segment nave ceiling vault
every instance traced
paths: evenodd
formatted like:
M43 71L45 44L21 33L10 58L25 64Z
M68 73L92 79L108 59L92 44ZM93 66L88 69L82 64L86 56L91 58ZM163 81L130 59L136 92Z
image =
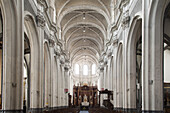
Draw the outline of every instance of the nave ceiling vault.
M60 38L64 43L64 48L67 53L69 59L72 66L76 63L86 60L88 62L94 63L94 64L98 65L99 60L104 50L104 45L106 40L109 36L109 30L111 23L111 5L112 0L55 0L55 4L57 19L57 26L59 30L60 34Z

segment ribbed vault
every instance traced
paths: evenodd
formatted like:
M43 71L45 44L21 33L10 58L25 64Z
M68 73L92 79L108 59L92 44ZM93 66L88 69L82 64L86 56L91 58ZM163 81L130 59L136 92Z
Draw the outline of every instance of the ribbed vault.
M68 53L68 57L70 61L72 66L76 63L85 61L88 62L98 65L98 62L102 52L104 48L105 41L108 36L108 32L109 26L111 22L111 9L112 9L110 5L111 4L111 0L56 0L55 2L57 17L57 26L60 32L60 38L64 43L64 48L67 53Z

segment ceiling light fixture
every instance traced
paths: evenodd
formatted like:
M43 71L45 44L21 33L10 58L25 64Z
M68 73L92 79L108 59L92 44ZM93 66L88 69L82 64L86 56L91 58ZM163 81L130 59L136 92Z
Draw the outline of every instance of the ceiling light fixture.
M85 17L85 13L83 13L83 20L87 19Z
M84 26L83 30L84 34L86 32L85 28Z

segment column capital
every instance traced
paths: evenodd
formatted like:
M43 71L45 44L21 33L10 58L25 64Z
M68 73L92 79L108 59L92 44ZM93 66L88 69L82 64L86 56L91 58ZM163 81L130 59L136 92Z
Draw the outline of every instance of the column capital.
M65 72L69 72L69 67L67 66L64 67Z
M59 58L61 54L59 49L56 47L54 47L54 51L55 55Z
M63 55L60 55L60 62L63 66L65 62L65 59Z
M129 27L130 18L129 14L129 10L128 10L123 13L122 26L124 30L126 28Z
M48 38L49 45L50 47L54 47L55 45L55 40L53 36L50 36L49 40Z
M100 72L103 72L104 71L104 67L100 67Z
M111 49L109 49L108 52L107 56L109 59L112 55L113 54Z
M70 63L69 59L65 59L65 67L64 68L66 72L68 72L71 66L70 67Z

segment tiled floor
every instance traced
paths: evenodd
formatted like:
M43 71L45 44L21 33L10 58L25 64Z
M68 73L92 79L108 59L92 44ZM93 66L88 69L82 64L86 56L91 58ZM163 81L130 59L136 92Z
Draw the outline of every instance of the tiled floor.
M78 113L90 113L87 111L81 111Z

